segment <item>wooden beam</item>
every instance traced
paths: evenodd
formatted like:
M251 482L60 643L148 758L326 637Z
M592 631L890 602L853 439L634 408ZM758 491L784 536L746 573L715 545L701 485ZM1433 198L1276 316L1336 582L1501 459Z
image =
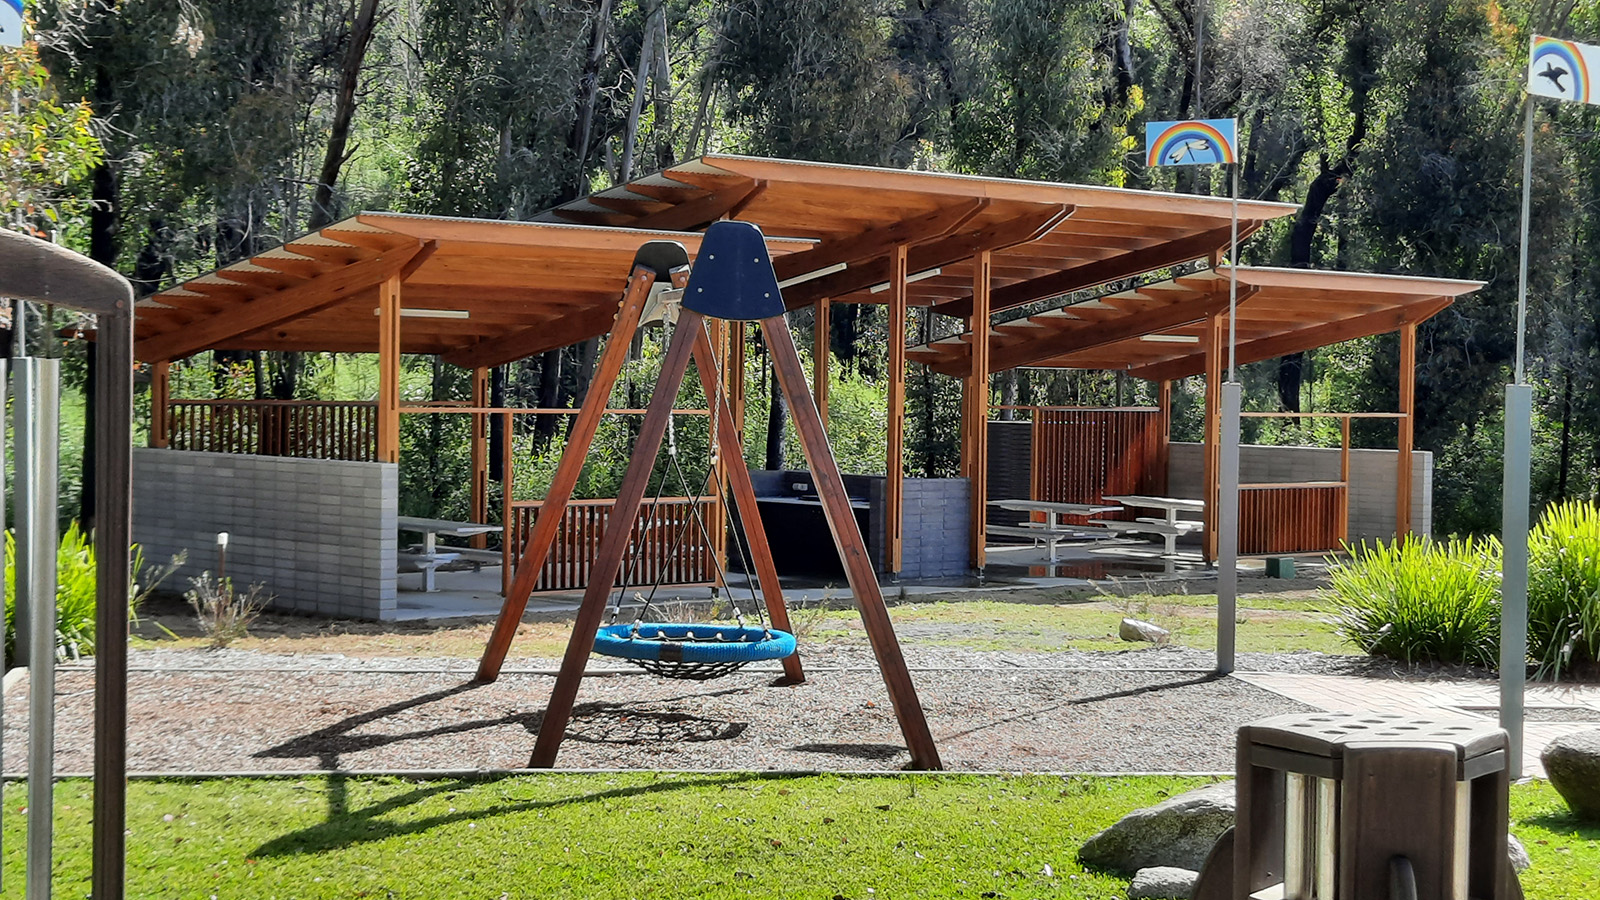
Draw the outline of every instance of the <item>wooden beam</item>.
M989 201L983 198L975 198L946 206L927 214L848 236L830 239L813 249L776 258L773 262L778 279L785 280L836 265L856 263L890 255L899 244L913 244L945 237L988 207Z
M169 446L170 436L170 363L165 361L155 362L152 368L150 393L151 421L149 440L149 446L155 448L165 448Z
M829 298L822 298L816 303L813 326L813 372L812 383L814 399L824 424L828 423L828 406L831 357L830 334L830 310L831 304Z
M377 458L379 462L398 463L400 440L399 416L401 363L401 280L398 273L393 273L381 285L379 291L378 341L379 373L377 437Z
M964 388L965 401L963 412L962 456L966 463L970 497L970 564L980 571L986 566L987 471L988 456L987 425L989 398L989 335L992 256L988 250L977 255L973 278L973 308L969 328L974 337Z
M645 304L657 277L653 269L636 267L616 311L616 321L599 359L582 408L572 421L556 471L515 570L515 577L505 591L503 606L480 661L477 677L482 682L496 681L537 579L557 535L568 503L578 481L613 388L626 360ZM687 284L687 268L673 272L673 286L680 288ZM603 586L608 590L615 579L615 571ZM593 629L588 637L592 646Z
M488 510L488 416L484 414L472 414L470 420L470 464L471 468L470 505L470 517L472 522L487 523ZM489 376L491 371L484 366L472 369L471 402L476 407L485 408L490 405ZM487 547L487 535L474 535L469 542L472 547L480 549ZM502 534L509 536L509 529Z
M995 289L991 299L992 311L997 312L1020 305L1097 286L1108 282L1204 257L1217 248L1228 245L1231 235L1230 226L1225 226L1143 250L1132 251L1070 268L1057 273ZM933 310L943 314L961 317L971 314L971 297L936 305ZM1241 223L1239 236L1242 240L1259 227L1259 223Z
M1415 389L1417 324L1409 323L1399 329L1400 348L1399 371L1399 402L1398 411L1404 415L1399 421L1397 483L1396 498L1396 541L1410 540L1412 523L1412 454L1414 435Z
M686 309L663 361L647 414L643 418L630 460L593 561L584 595L543 717L529 765L534 768L553 767L570 718L585 666L592 652L607 601L623 565L636 521L687 366L698 330L701 340L704 334L701 316ZM542 510L535 522L535 537L542 531L547 541L555 537L555 526L539 529L548 516L560 520L560 511ZM523 579L523 569L535 555L529 552L518 569L517 585L533 578ZM508 608L513 597L523 593L515 587L507 599ZM480 667L479 680L492 680ZM529 549L535 551L534 538L530 536ZM590 441L583 441L581 447L586 451ZM580 446L569 441L568 448Z
M675 231L690 231L697 230L729 214L737 207L741 208L765 189L765 182L754 180L746 180L731 186L679 204L665 210L640 217L629 223L631 227Z
M907 263L908 273L943 267L967 259L984 250L995 251L1031 241L1048 232L1073 212L1072 206L1051 206L1031 215L1017 217L976 230L953 234L933 242L917 244L910 250ZM785 292L785 303L792 309L809 305L821 297L839 297L890 281L894 263L894 251L886 256L852 266L843 271L796 285ZM959 315L966 316L970 308Z
M1203 554L1207 562L1216 560L1219 533L1217 511L1220 495L1220 394L1226 351L1225 343L1226 313L1207 316L1203 343L1205 358L1205 382L1203 492L1204 503Z
M444 356L445 361L464 368L491 367L518 360L545 351L562 347L606 333L615 316L615 307L601 306L592 309L579 311L552 321L524 328L495 337L486 338Z
M805 378L785 317L777 316L759 322L772 358L775 376L790 405L793 422L827 521L876 658L911 758L910 769L939 770L942 764L884 602L871 559L861 535L817 409L806 392Z
M905 370L907 299L907 284L909 249L906 245L899 245L892 256L888 326L888 412L886 456L885 539L885 569L897 578L902 569L903 533Z
M257 293L250 298L228 305L225 315L208 316L174 326L170 331L146 337L138 342L137 357L149 361L172 360L190 355L232 337L259 330L333 306L360 291L382 283L397 273L421 248L421 242L414 242L283 290Z

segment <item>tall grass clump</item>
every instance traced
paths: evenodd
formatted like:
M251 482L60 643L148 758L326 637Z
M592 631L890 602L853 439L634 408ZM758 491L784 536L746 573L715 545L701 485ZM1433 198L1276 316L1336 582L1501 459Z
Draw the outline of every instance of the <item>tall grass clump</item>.
M1500 605L1499 596L1501 546L1495 539L1451 539L1441 544L1424 537L1388 544L1379 542L1350 549L1351 561L1330 568L1331 589L1339 608L1335 622L1339 634L1368 653L1413 662L1433 662L1494 666L1498 654Z
M1529 534L1528 647L1531 660L1539 667L1539 676L1557 677L1575 667L1600 661L1600 509L1590 502L1571 501L1549 507Z

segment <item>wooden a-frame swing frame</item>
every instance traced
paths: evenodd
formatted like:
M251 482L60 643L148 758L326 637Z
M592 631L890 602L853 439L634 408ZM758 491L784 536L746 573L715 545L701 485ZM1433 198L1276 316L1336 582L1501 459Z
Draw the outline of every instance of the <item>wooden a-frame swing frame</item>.
M763 600L773 627L790 632L791 628L732 412L721 387L716 355L703 314L683 308L608 521L529 763L533 768L553 768L613 585L617 579L677 395L691 359L696 365L714 423L720 458L744 529ZM886 685L914 769L937 770L943 767L892 625L866 545L858 527L818 409L811 394L784 314L758 320L835 544ZM583 406L574 421L550 487L516 567L516 574L479 665L478 680L488 682L497 678L537 578L547 556L655 283L664 280L680 290L687 286L690 267L681 263L665 270L641 248ZM798 653L783 660L784 680L798 684L804 677Z

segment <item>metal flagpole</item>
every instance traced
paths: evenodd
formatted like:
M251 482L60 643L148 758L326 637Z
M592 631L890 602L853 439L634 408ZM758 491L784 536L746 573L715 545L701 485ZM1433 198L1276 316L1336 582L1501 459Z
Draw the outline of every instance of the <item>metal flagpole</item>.
M1523 772L1524 728L1524 699L1527 657L1527 627L1528 543L1530 496L1532 386L1526 383L1524 348L1527 298L1532 162L1531 152L1534 129L1534 99L1530 96L1525 99L1524 151L1516 329L1515 381L1506 387L1502 539L1503 551L1500 668L1500 725L1509 735L1508 771L1517 779Z
M1219 674L1228 674L1235 669L1237 601L1237 559L1239 520L1239 482L1241 386L1236 379L1236 325L1238 244L1239 162L1232 163L1232 207L1229 260L1228 355L1228 378L1221 388L1221 417L1218 516L1218 544L1217 611L1218 618L1217 669Z

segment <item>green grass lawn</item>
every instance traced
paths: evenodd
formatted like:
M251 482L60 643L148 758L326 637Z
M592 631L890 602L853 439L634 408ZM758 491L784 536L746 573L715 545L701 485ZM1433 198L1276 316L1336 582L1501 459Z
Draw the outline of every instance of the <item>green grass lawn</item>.
M143 898L430 898L852 898L1122 898L1126 880L1080 868L1074 853L1083 840L1130 810L1204 783L1206 779L1016 777L669 775L555 775L467 781L313 778L134 783L130 786L128 896ZM1529 900L1600 896L1600 828L1572 823L1547 785L1514 788L1513 828L1530 848L1536 867L1523 878ZM61 897L84 896L88 875L90 786L85 780L59 784L56 889ZM6 787L5 898L22 897L24 785Z

